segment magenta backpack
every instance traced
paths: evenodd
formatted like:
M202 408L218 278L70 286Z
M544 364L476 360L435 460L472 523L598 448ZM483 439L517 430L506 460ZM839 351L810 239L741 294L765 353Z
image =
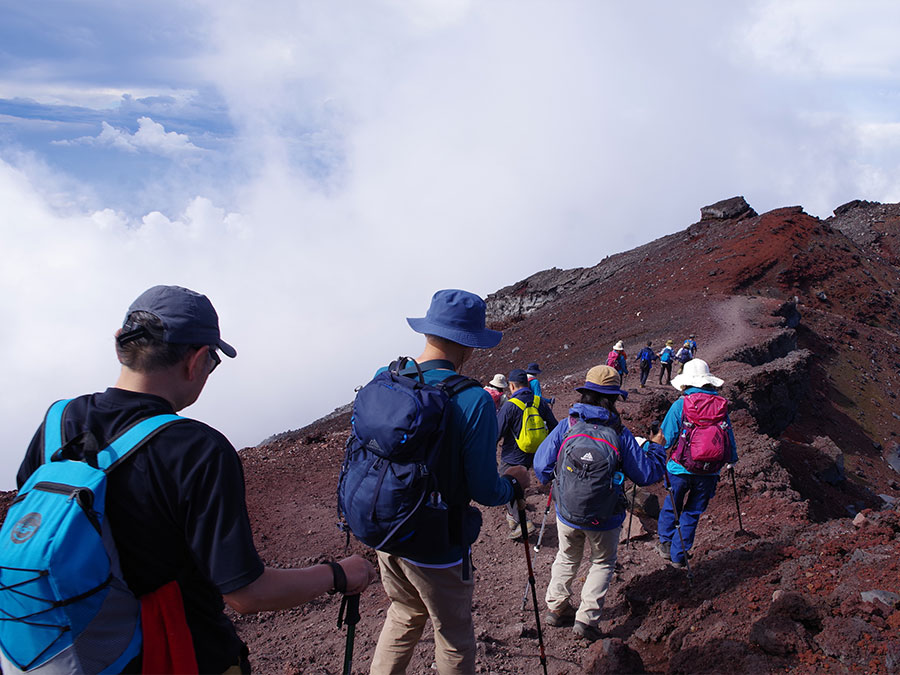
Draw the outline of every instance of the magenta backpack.
M727 420L728 402L724 397L707 393L697 392L684 397L681 431L672 458L690 472L700 474L709 474L717 472L726 462L729 441L728 432L729 425Z

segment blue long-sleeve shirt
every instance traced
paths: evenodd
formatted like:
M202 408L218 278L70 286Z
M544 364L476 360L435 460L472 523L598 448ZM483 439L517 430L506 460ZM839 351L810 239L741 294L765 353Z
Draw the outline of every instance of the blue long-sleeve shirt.
M529 379L529 385L531 389L535 396L542 396L541 384L537 377L533 377Z
M688 387L683 391L683 395L671 405L664 419L660 428L666 440L666 450L669 451L676 445L681 429L684 401L684 396L696 393L706 393L721 396L717 391L698 387ZM730 417L726 416L728 424L728 436L731 453L728 463L733 464L738 461L735 439L731 425ZM687 474L694 475L683 466L671 458L667 465L668 471L673 474ZM718 475L717 471L714 475Z
M627 477L638 485L648 485L662 480L665 469L665 453L663 447L654 443L647 443L641 448L630 431L622 425L619 435L622 470ZM539 481L544 484L552 480L560 448L570 429L570 422L566 420L555 428L542 443L536 452L534 460L534 471ZM615 426L619 418L605 408L576 402L569 411L569 417L579 417L585 420L609 426ZM559 521L577 529L610 530L620 526L625 517L625 512L615 514L595 528L586 528L569 523L561 517L557 508L556 514Z

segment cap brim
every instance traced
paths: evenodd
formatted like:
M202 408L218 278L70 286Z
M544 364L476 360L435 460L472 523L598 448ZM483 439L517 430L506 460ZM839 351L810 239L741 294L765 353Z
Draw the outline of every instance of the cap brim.
M232 346L220 339L217 342L217 347L227 356L231 358L235 358L237 353L235 349Z
M465 346L477 348L493 348L502 340L502 332L485 328L478 332L463 331L446 326L434 324L425 317L419 318L407 318L408 325L418 333L440 337Z

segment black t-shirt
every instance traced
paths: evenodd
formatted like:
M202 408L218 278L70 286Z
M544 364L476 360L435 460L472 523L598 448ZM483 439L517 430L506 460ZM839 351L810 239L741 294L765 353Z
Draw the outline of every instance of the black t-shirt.
M265 569L254 546L247 510L242 465L234 448L222 434L199 421L185 420L169 425L131 455L109 475L106 510L118 550L123 574L134 594L140 596L176 579L179 583L200 672L218 673L237 663L244 646L224 612L222 595L241 589L259 577ZM152 415L174 413L170 404L160 397L112 388L104 392L80 397L69 404L64 417L64 441L88 430L95 435L101 448L133 424ZM43 461L43 424L34 436L16 478L19 488Z

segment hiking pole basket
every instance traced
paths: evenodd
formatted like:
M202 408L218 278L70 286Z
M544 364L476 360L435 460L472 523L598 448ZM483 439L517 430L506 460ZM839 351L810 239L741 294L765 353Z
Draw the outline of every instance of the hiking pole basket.
M548 495L548 499L542 520L541 526L537 542L534 548L535 553L538 553L541 547L541 544L545 529L547 516L550 512L552 500L552 486ZM529 586L529 582L527 580L523 592L521 609L524 611L527 604L527 598Z
M540 620L535 580L531 559L529 547L525 502L524 498L517 501L517 505L522 538L524 546L528 573L528 582L530 586L534 608L536 623L536 628L539 642L540 660L543 670L544 675L547 675L547 662Z
M359 608L360 594L353 595L344 595L342 599L337 624L340 629L345 622L347 626L347 634L342 675L351 675L352 660L355 636L355 628L360 619Z
M736 505L739 524L739 529L738 534L745 534L746 532L743 527L741 515L741 509L739 501L738 493L736 485L736 481L734 467L730 466L730 471L732 483Z
M665 485L672 503L673 511L675 515L675 525L681 544L684 555L688 581L691 588L693 587L692 580L693 577L690 565L688 553L685 549L683 536L681 531L680 516L676 500L674 496L674 492L671 486L668 475L668 471L664 471L664 475Z

